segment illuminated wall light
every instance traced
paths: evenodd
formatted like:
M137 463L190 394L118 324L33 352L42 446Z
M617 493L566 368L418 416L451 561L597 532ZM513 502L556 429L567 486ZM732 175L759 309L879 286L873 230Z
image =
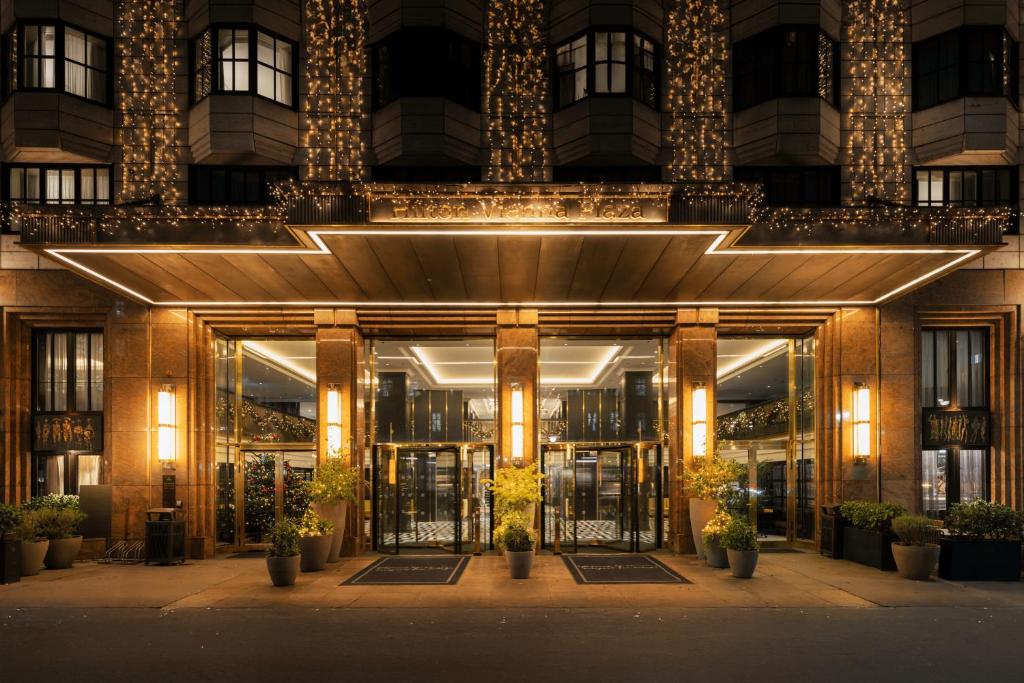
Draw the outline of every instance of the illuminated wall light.
M855 383L852 396L853 455L855 464L867 464L871 454L870 391L865 383Z
M157 394L157 438L158 442L157 455L159 460L166 463L173 462L176 457L176 398L174 385L162 385Z
M327 427L326 444L328 457L336 457L340 455L342 444L342 425L341 394L339 386L335 384L329 384L327 391Z
M707 389L703 382L693 382L691 394L691 413L692 453L694 457L703 457L707 455L708 416L707 403Z
M510 388L511 457L514 464L519 464L523 462L525 449L524 398L522 386L517 383L513 383Z

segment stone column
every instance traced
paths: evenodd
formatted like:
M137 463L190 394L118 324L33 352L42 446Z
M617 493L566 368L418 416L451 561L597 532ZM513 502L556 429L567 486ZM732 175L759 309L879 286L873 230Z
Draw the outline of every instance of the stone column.
M328 389L333 386L339 391L341 410L341 456L348 465L363 471L364 444L363 357L364 346L355 311L350 309L324 309L313 312L316 326L316 359L318 394L317 422L318 426L317 446L318 462L327 458L328 408L327 403ZM363 501L367 493L364 487L359 487L357 504L349 508L346 524L346 535L342 550L342 555L355 555L362 551L362 519Z
M707 455L714 453L714 434L718 309L704 309L681 309L677 311L676 324L669 341L669 463L670 547L677 553L696 552L689 519L689 495L682 483L683 470L693 466L692 418L693 414L692 389L702 382L707 392Z
M527 464L535 462L537 458L537 401L539 346L538 312L534 309L499 310L496 346L498 408L496 442L496 466L512 466L512 384L519 384L523 392L524 443L523 448L523 463Z

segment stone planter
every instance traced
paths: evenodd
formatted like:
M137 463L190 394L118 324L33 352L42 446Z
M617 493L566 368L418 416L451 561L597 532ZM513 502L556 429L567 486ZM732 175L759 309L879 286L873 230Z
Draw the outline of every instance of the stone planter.
M43 563L50 544L49 540L43 539L43 540L32 542L22 542L21 547L21 556L20 567L22 576L34 576L38 574L43 567Z
M505 556L512 579L528 579L532 566L534 554L534 550L516 552L506 551Z
M704 543L704 547L707 565L713 568L726 568L730 567L727 552L721 545L717 537L708 538Z
M49 546L44 558L44 564L47 569L66 569L71 568L79 553L82 544L83 536L75 536L73 537L58 539L50 539Z
M321 518L334 524L334 530L328 556L327 562L334 563L339 561L344 536L347 511L349 506L347 502L337 502L335 503L313 503L312 506L314 510Z
M1019 581L1021 572L1021 541L983 540L950 537L940 539L939 576L944 579L958 581Z
M892 544L897 540L893 533L883 533L876 530L869 530L846 526L843 531L843 558L885 571L896 571L896 566L892 551Z
M892 543L891 548L899 576L912 580L925 581L929 580L930 575L936 568L939 558L940 547L936 544L918 545L901 545L897 543Z
M691 529L698 559L703 559L705 556L702 539L703 530L707 523L714 515L717 510L717 502L712 500L705 500L690 498L689 503L690 521Z
M267 567L270 578L274 586L282 587L294 585L300 566L300 555L280 557L267 557Z
M755 550L737 550L727 549L727 555L730 569L734 577L739 578L748 579L752 577L757 566L759 551Z
M20 548L21 544L20 540L16 539L11 539L7 540L0 540L0 584L6 584L19 582L21 574L20 570L21 560Z
M300 566L302 572L311 572L323 570L326 566L333 538L333 535L322 535L324 536L307 537L299 538L301 561Z

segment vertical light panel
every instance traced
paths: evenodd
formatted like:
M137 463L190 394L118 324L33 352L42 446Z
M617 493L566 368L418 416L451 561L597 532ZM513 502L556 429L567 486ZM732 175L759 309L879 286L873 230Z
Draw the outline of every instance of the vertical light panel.
M524 442L525 438L524 417L524 399L522 387L518 384L511 384L511 411L511 455L513 463L517 464L521 463L524 457Z
M327 390L327 453L328 457L336 457L340 455L342 442L341 405L341 398L339 386L335 384L330 384Z
M175 460L176 454L176 406L175 387L171 385L163 385L157 393L157 407L158 411L157 422L157 437L158 443L157 454L159 461L168 462Z
M694 383L691 396L691 408L692 418L691 422L692 444L692 452L694 456L702 457L707 455L707 391L704 383Z
M853 430L853 454L855 462L863 464L867 461L871 454L870 394L870 390L866 384L855 382L853 392L852 420Z

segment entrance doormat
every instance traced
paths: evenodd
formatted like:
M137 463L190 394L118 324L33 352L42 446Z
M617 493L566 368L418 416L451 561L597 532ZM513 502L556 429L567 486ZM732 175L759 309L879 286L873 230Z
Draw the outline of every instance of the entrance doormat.
M470 560L469 556L403 556L381 558L343 582L342 585L456 585Z
M803 554L804 551L796 548L788 547L775 547L767 546L769 547L762 546L759 551L763 553L784 554Z
M564 562L578 584L630 584L663 583L686 584L691 582L661 562L646 555L630 554L608 555L577 555L562 555Z

